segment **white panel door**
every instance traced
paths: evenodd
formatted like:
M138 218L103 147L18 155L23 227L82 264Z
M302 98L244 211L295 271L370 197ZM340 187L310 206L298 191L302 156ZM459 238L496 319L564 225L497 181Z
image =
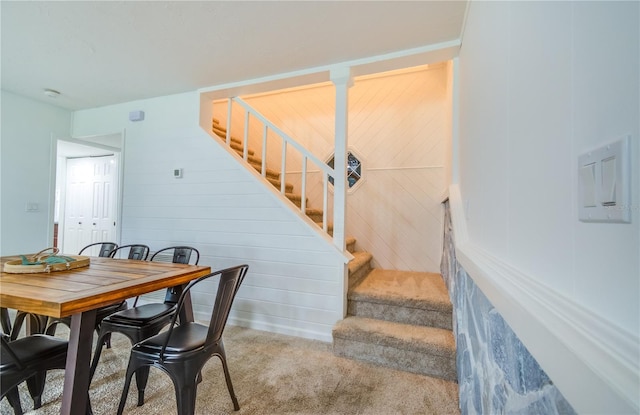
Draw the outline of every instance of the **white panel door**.
M114 240L115 234L115 224L117 169L115 156L71 159L67 160L66 193L63 247L63 252L70 254L79 252L81 248L93 242L110 241Z

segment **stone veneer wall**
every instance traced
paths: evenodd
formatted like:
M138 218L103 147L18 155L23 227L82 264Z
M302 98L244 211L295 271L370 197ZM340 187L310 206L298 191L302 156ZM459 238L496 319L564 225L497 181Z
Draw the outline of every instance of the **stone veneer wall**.
M443 255L441 265L441 271L450 294L454 313L454 334L456 339L460 410L462 414L572 414L576 413L501 316L456 260L452 226L449 205L446 201L445 206L445 223Z

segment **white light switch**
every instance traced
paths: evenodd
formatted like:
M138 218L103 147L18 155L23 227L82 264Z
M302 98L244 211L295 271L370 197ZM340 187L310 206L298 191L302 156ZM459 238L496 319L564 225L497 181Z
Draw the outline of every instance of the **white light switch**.
M616 157L610 157L601 161L602 167L601 166L602 182L602 190L601 194L602 196L601 203L605 206L616 206Z
M580 168L580 175L579 179L582 192L582 207L592 207L596 206L595 181L595 162L587 165Z
M586 222L612 222L627 223L631 221L630 191L631 187L630 142L630 136L624 136L623 138L583 154L578 157L579 205L579 220Z

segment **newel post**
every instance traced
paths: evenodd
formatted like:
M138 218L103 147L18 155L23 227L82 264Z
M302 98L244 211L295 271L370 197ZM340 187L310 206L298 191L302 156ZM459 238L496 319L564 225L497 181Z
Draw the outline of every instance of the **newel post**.
M346 160L348 136L348 89L353 85L353 81L350 67L332 69L330 73L330 78L335 87L335 142L334 165L335 172L334 181L334 206L333 229L333 243L342 251L346 248L345 243L346 194L347 184L347 173Z
M333 225L333 243L343 253L346 247L345 228L346 213L347 173L348 114L348 90L353 84L353 80L350 67L331 69L330 78L335 87L335 139L334 162L334 202ZM343 318L347 315L348 265L345 263L341 272L343 280L342 289L342 306L340 312Z

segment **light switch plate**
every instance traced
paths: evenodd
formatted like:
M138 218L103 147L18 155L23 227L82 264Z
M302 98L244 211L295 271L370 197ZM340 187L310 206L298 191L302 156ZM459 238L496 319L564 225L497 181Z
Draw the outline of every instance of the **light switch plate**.
M578 194L579 220L586 222L608 222L629 223L631 219L630 194L631 169L630 162L630 136L627 135L615 141L580 155L578 161L578 173L579 189Z

